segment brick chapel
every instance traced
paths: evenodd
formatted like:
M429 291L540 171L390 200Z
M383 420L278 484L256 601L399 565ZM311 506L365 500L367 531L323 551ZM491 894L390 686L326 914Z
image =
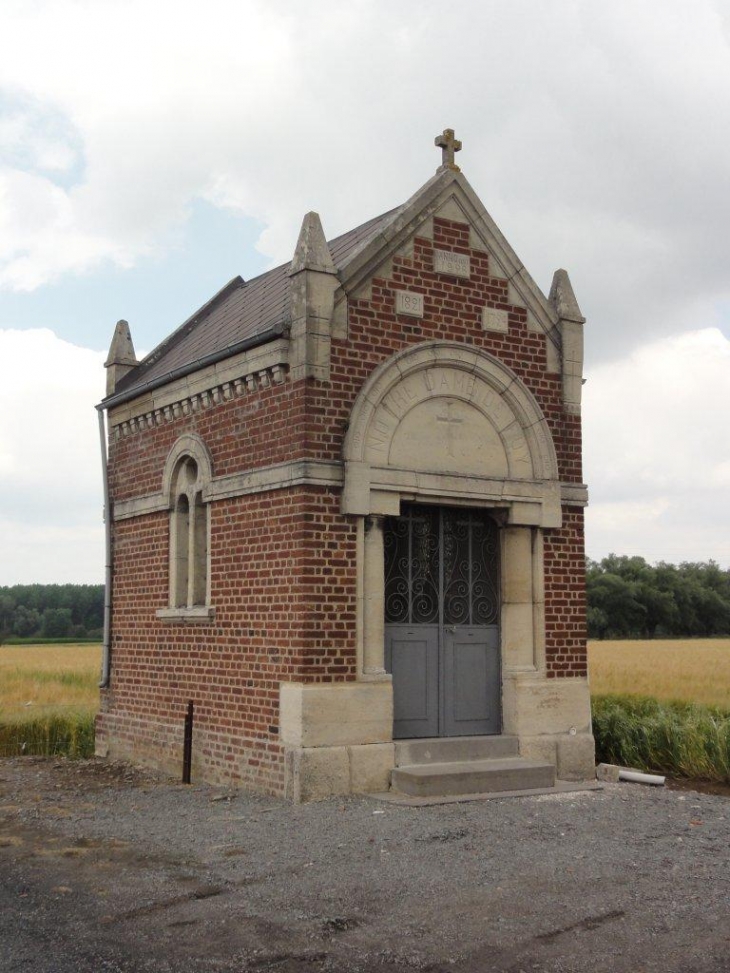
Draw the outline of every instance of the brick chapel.
M556 270L548 297L537 286L454 161L461 144L448 129L435 141L443 156L435 175L402 205L327 242L317 213L306 214L291 261L249 281L236 277L141 361L137 361L126 321L117 324L107 363L105 440L108 555L104 663L96 751L180 773L187 703L193 702L192 772L195 779L247 787L299 801L358 792L456 793L552 786L554 780L593 777L594 763L586 657L584 519L587 496L581 469L581 396L584 321L565 270Z

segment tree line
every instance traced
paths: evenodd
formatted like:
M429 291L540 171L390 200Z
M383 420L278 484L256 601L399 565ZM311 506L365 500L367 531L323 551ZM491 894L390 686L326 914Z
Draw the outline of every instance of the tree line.
M599 562L587 560L587 616L589 637L595 639L677 637L706 637L730 635L730 570L723 570L714 562L651 565L641 557L610 555ZM50 585L34 584L0 587L0 641L9 638L102 638L104 585Z
M33 584L0 587L0 641L10 638L103 638L104 585L46 584Z
M598 562L588 560L587 568L588 635L593 639L679 637L706 637L730 635L730 570L723 570L714 562L650 565L641 557L611 555Z

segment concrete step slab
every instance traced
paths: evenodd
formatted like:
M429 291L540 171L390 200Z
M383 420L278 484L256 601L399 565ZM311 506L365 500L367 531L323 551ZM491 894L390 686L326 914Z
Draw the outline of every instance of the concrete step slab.
M473 794L420 797L402 794L395 791L367 794L369 798L380 802L409 807L426 807L457 803L464 803L516 798L541 798L570 799L574 796L590 792L604 790L604 784L596 781L584 782L569 782L556 780L554 787L534 788L523 790L491 792Z
M395 767L419 764L430 764L514 757L518 755L518 737L510 735L492 735L486 736L410 739L395 742Z
M400 793L418 797L441 796L528 790L553 787L555 782L555 770L553 765L546 762L516 757L429 764L418 764L395 768L392 773L392 789Z

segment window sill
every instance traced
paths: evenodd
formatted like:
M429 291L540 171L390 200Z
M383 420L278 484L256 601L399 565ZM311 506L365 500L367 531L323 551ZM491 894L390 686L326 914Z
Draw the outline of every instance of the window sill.
M185 622L208 622L213 620L215 615L215 609L211 606L196 606L192 607L175 607L156 610L156 617L163 621L176 623Z

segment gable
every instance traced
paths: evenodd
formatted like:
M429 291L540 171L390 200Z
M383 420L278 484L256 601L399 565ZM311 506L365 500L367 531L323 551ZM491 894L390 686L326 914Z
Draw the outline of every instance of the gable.
M415 238L434 240L434 218L465 224L469 227L469 246L488 254L491 277L508 283L508 303L526 310L528 330L547 335L548 354L555 371L559 369L561 337L558 312L533 279L461 172L442 169L350 255L338 273L342 290L336 295L332 337L346 338L347 332L346 305L348 297L369 298L372 277L390 277L393 257L412 257ZM469 277L468 258L462 259L460 268L457 258L445 251L436 251L434 261L442 260L442 270L459 276Z
M348 339L348 307L351 300L370 299L373 278L391 278L394 260L412 257L416 240L434 242L436 223L468 228L468 250L485 255L490 277L503 296L482 306L483 330L506 333L508 308L523 313L527 330L544 336L548 371L563 374L565 408L579 415L582 374L582 318L565 271L557 271L549 298L541 291L461 172L443 167L403 205L377 217L325 244L317 214L305 216L305 226L312 228L314 219L331 266L333 292L325 303L316 293L318 266L299 267L294 259L248 282L236 277L141 362L110 361L115 377L103 407L113 407L261 345L270 345L277 340L289 349L278 362L294 381L308 373L326 381L330 339ZM433 245L433 270L439 273L467 279L471 276L470 259L463 246ZM399 313L410 314L409 299L419 303L419 294L403 294Z

